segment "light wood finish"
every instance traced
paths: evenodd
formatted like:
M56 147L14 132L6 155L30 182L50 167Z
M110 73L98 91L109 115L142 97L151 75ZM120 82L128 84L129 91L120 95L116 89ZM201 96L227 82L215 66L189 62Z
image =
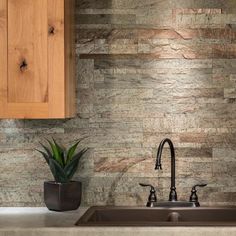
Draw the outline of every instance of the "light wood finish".
M46 30L47 26L47 11L39 9L47 9L47 0L8 0L8 101L17 103L28 102L47 102L47 96L48 83L47 78L47 41L48 35ZM20 68L24 60L27 66Z
M0 0L0 98L1 96L0 103L0 112L4 111L5 110L5 106L7 102L7 62L6 64L7 58L7 0Z
M72 22L73 8L73 0L0 0L0 43L0 62L1 62L0 69L0 102L1 106L0 113L0 118L16 118L39 119L48 118L65 118L75 116L75 77L73 72L74 68L74 43ZM20 68L20 66L23 61L27 64Z
M64 1L59 0L48 0L48 21L49 27L54 27L55 31L54 35L49 35L48 42L48 59L49 67L48 74L50 75L49 86L50 93L49 96L49 103L51 108L49 111L49 116L54 116L54 114L58 114L62 118L65 110L65 98L61 96L65 89L65 72L64 63L65 65L64 58L64 23L63 19L64 13Z

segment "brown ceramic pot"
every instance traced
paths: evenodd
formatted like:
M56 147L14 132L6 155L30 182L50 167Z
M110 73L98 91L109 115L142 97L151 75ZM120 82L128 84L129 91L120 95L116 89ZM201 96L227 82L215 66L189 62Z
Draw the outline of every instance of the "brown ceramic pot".
M80 206L81 200L82 186L81 182L76 181L72 181L67 183L59 183L52 181L46 181L48 182L44 182L44 200L46 205L49 210L58 211L64 211L75 210Z

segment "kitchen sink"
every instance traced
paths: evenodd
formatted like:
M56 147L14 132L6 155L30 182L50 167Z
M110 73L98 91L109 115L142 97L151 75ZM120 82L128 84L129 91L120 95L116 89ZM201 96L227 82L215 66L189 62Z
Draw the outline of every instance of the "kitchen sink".
M134 227L141 226L139 227L146 226L236 226L236 207L208 207L188 208L184 207L180 208L166 208L156 207L152 208L144 207L115 207L95 206L88 209L85 213L76 223L77 226L136 226Z

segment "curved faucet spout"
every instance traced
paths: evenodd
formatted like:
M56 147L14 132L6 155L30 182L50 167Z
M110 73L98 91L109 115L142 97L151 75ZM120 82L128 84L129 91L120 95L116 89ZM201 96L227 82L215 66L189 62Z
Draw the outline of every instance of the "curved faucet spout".
M173 142L169 139L167 138L162 140L158 148L157 156L156 160L155 169L162 169L161 161L162 151L165 144L166 143L168 143L170 148L171 156L171 184L169 197L169 201L177 201L177 196L175 184L175 152Z

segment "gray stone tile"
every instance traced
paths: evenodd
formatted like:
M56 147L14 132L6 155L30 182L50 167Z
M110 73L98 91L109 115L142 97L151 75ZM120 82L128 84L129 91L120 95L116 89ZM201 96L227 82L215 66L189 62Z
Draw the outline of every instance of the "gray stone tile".
M82 137L87 137L79 147L90 147L89 151L81 161L80 166L74 178L83 182L83 198L82 205L137 205L142 206L146 203L148 191L137 184L143 182L153 184L157 189L158 199L167 201L170 187L170 153L166 146L163 152L163 171L154 170L157 147L163 138L168 137L172 139L176 148L176 182L179 199L185 200L189 198L191 188L194 184L206 182L209 186L199 191L199 198L202 203L209 205L236 205L235 195L236 131L236 105L235 92L236 84L235 21L236 0L174 0L170 1L154 0L133 0L129 1L117 0L110 1L76 0L76 62L77 94L77 114L75 118L62 120L0 120L0 158L2 164L0 170L0 206L43 206L43 181L53 179L49 169L40 154L34 148L40 148L39 142L52 136L65 145L70 145L76 140Z

